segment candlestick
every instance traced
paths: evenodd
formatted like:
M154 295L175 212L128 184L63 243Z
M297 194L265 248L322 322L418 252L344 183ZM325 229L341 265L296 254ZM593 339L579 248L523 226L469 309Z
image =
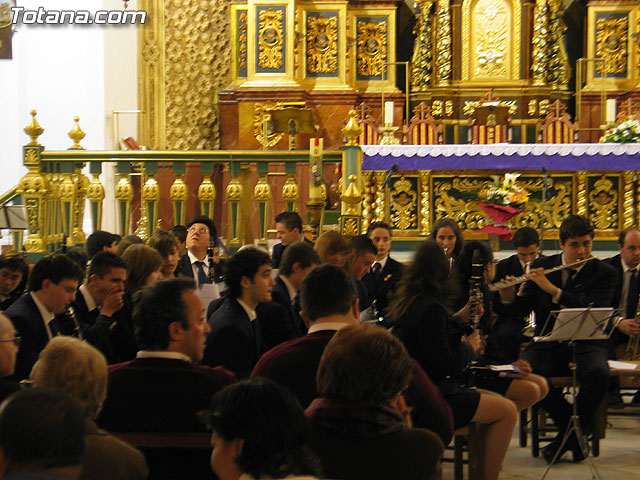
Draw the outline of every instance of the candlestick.
M394 121L394 102L392 101L385 101L384 106L384 124L387 125L393 125Z
M615 123L616 115L616 99L607 99L606 102L606 123L609 124L613 124Z

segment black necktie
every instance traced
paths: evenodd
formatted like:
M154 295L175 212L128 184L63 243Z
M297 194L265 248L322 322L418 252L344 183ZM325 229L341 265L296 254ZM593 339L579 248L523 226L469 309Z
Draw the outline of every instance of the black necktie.
M381 264L377 262L374 262L372 266L372 270L374 278L375 281L378 282L380 277L381 268Z
M630 274L628 289L627 294L626 310L626 314L625 318L635 318L638 302L638 285L637 270L629 270Z
M573 282L577 273L577 270L571 268L567 270L568 275L567 276L567 280L563 288L565 290L570 290L573 286Z
M204 270L203 265L204 267L204 262L200 261L195 262L198 267L198 287L200 287L205 284L209 283L208 278Z

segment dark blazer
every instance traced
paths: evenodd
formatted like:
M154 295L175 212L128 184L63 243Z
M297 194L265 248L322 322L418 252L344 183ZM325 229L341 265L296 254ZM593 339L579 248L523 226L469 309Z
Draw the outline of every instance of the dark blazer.
M194 278L192 266L187 252L179 259L176 269L176 276L182 276L187 277L192 279ZM221 259L218 264L214 264L214 283L221 283L224 279L224 271L226 263L225 259Z
M272 264L273 268L279 268L282 258L284 251L287 248L281 242L273 246L272 253ZM313 247L314 243L309 240L304 236L303 241L309 244Z
M375 299L376 302L376 308L383 316L389 304L398 282L400 279L404 270L404 265L390 257L388 257L383 269L382 269L377 282L373 271L366 274L361 281L367 291L368 297L368 304L371 305Z
M207 338L202 364L212 366L222 366L231 371L239 378L245 378L249 376L252 369L264 351L260 325L257 318L252 322L243 308L236 299L232 298L227 294L211 303L208 309L208 323L211 331Z
M74 303L72 302L76 317L80 325L84 339L103 353L109 364L118 363L111 341L111 332L110 328L117 318L108 317L100 313L99 309L89 312L84 295L78 290Z
M533 310L536 315L536 336L550 332L553 327L554 320L549 322L547 329L542 332L550 312L562 308L577 308L591 306L596 307L611 307L613 295L616 287L616 273L613 267L596 259L594 259L584 264L573 280L571 287L563 289L558 303L554 303L550 294L543 291L533 281L527 281L522 290L521 294L517 295L515 302L507 307L508 311L515 315L524 317ZM548 269L562 264L562 254L536 259L531 267ZM547 278L556 286L562 288L563 270L547 273Z
M610 306L617 308L620 303L620 299L623 285L623 277L624 273L620 254L602 261L615 269L617 281ZM610 339L614 346L614 348L623 343L627 342L629 338L626 334L616 328L612 332ZM624 313L625 318L632 318L629 314L636 315L638 304L638 297L636 297L630 305L627 305L627 312ZM637 291L640 292L640 274L636 275Z
M282 344L264 354L254 368L251 377L261 377L268 378L289 389L298 399L305 409L317 395L315 379L320 360L325 348L335 333L335 330L321 330ZM438 434L444 443L448 444L453 434L453 422L450 408L438 389L425 373L418 365L414 364L413 376L407 394L408 401L414 407L413 418L415 427L429 429Z
M299 314L293 304L286 286L279 275L275 280L275 284L271 291L272 302L261 303L256 309L261 329L262 336L266 349L272 348L279 344L302 336L306 334L306 327Z
M0 381L0 403L13 393L20 390L20 384L2 378Z

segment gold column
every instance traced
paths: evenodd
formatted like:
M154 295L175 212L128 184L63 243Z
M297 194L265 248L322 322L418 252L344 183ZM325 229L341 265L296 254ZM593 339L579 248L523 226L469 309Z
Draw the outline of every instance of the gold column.
M430 196L431 192L430 190L431 170L420 171L421 193L421 211L420 234L426 236L430 234L431 230L431 201Z
M153 232L154 228L156 228L156 223L158 216L158 202L160 199L160 188L155 178L155 174L150 174L143 185L141 195L141 216L140 220L145 224L140 225L149 237ZM141 236L140 238L146 239Z
M411 91L415 92L420 91L426 91L431 82L432 68L432 49L433 51L430 11L433 4L433 0L419 0L419 12L416 16L416 24L413 32L416 36L413 55L411 63Z
M83 225L85 209L85 202L90 181L82 172L84 164L75 166L73 176L76 189L73 206L73 221L71 237L73 244L84 244L86 241L86 236L83 230Z
M46 214L46 220L44 228L45 238L45 246L60 241L62 237L62 233L63 226L60 203L60 195L59 191L61 186L61 179L60 174L47 173L46 175L50 188L46 200L45 210Z
M348 177L349 185L346 190L340 197L344 207L346 204L346 210L342 216L344 220L341 226L341 233L346 236L355 236L360 234L360 229L358 224L359 206L362 200L362 196L357 186L357 176L352 174Z
M282 188L282 198L285 203L285 210L297 212L298 210L299 192L299 188L296 182L296 174L288 174L287 179L285 183Z
M437 7L436 57L436 84L442 86L447 86L450 82L452 70L452 52L451 54L452 43L450 5L449 0L438 0Z
M270 201L272 197L271 188L267 180L267 174L261 174L254 188L254 198L257 204L258 208L259 243L261 245L265 246L268 244L267 231L269 224Z
M375 174L376 179L375 202L375 208L373 217L375 221L387 221L387 210L385 190L381 187L388 172L382 171L376 171Z
M241 206L241 202L243 195L243 191L238 174L232 174L230 181L226 189L226 199L228 203L228 230L229 246L241 246L241 223L242 219Z
M211 180L210 175L207 174L203 176L203 181L199 186L197 196L201 204L203 214L213 219L214 215L214 210L216 195L216 190Z
M576 194L576 202L577 214L585 217L588 215L587 204L588 197L587 186L587 171L578 171L576 174L577 185Z
M622 228L625 229L635 225L634 190L635 176L635 172L631 171L625 171L623 174L623 179L624 183L623 188L623 223Z
M534 11L533 38L532 41L532 67L533 85L539 86L546 85L546 80L548 64L547 45L547 39L549 34L548 25L548 8L546 0L536 0Z
M174 222L177 224L184 225L186 220L186 201L188 197L187 187L183 179L183 175L178 173L170 189L170 196L173 206Z
M90 202L92 222L94 230L101 230L102 212L102 204L105 197L105 191L99 179L99 174L94 173L92 179L87 188L87 196Z
M133 188L128 177L128 173L120 173L120 179L115 187L115 196L118 206L120 225L120 235L123 236L130 234L131 202L133 200L134 196Z
M374 201L374 173L371 171L362 171L364 186L363 192L364 194L362 205L362 214L363 218L362 229L362 233L365 233L373 219L372 205Z
M76 193L76 186L71 173L62 173L62 181L58 193L59 204L61 215L63 237L67 236L66 245L72 245L73 243L71 237L73 229L73 221L74 217L73 206Z
M566 90L568 86L569 76L569 67L568 58L564 44L564 34L566 27L562 19L561 5L563 0L549 0L550 21L549 22L551 46L548 52L549 56L548 73L549 71L549 82L554 88Z

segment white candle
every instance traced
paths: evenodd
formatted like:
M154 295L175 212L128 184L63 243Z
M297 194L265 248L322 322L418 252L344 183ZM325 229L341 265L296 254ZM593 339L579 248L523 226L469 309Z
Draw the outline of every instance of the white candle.
M616 115L616 99L607 99L606 102L606 122L607 124L611 124L615 123Z
M394 121L394 102L392 101L385 101L384 107L384 121L385 125L393 125Z

